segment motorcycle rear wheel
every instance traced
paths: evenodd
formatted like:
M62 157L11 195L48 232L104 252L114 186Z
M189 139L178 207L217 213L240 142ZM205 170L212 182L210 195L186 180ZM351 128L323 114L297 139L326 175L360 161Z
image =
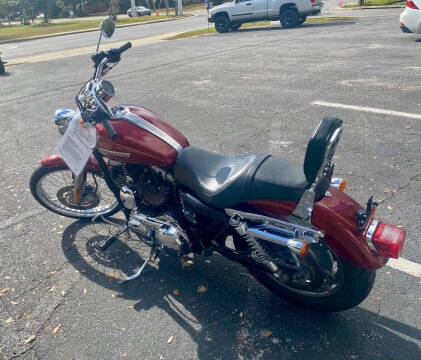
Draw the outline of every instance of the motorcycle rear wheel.
M72 202L70 194L74 189L72 185L72 173L68 168L64 167L45 168L41 166L32 174L30 181L30 190L35 199L44 207L51 211L60 215L72 218L81 219L93 218L98 215L107 216L111 216L120 210L119 203L113 194L109 189L101 175L90 171L86 172L86 178L81 190L81 200L76 204Z
M300 259L303 268L294 272L279 265L281 272L278 276L269 270L266 271L255 267L248 267L249 272L263 285L278 296L287 298L293 302L314 310L324 312L334 312L343 311L354 307L361 303L369 294L374 284L376 272L372 270L359 268L348 262L337 254L325 244L318 244L311 249L305 259ZM235 246L238 250L244 250L244 246L238 238L234 240ZM334 280L330 286L326 285L327 278L332 279L334 275ZM289 278L282 277L287 273Z

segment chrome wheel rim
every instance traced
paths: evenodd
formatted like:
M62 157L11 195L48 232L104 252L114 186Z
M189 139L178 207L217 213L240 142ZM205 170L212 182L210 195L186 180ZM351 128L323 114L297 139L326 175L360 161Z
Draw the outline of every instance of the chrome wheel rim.
M270 278L279 285L293 292L310 297L325 297L330 296L339 291L343 285L344 281L344 272L342 264L337 254L327 246L321 243L316 245L312 248L304 259L299 259L301 266L297 269L288 269L280 267L280 271L276 273L267 272Z
M118 206L118 202L113 193L108 188L103 178L96 174L94 179L92 173L87 173L85 181L81 191L82 198L79 206L72 203L69 195L72 190L72 172L67 169L59 169L54 171L47 173L40 178L37 184L36 189L38 195L43 203L60 214L87 218L96 216L97 214L105 215L113 211Z

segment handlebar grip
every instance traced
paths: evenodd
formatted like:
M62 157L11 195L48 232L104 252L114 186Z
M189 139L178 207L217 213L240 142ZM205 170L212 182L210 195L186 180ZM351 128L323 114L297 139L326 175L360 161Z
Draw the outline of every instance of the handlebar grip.
M120 54L121 54L125 51L131 48L132 47L132 43L131 42L127 42L127 43L123 45L119 48L117 49L119 53Z
M106 130L111 138L113 140L117 139L118 136L116 132L111 124L107 118L104 118L102 122L103 125Z

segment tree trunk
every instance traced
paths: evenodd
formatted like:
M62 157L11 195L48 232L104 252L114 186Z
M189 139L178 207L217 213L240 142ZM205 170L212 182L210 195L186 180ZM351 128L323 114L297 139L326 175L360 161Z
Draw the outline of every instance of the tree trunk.
M359 4L360 6L364 6L365 4L365 0L359 0Z
M48 1L45 1L44 4L44 23L46 23L47 25L48 21L48 12L49 8L48 5Z

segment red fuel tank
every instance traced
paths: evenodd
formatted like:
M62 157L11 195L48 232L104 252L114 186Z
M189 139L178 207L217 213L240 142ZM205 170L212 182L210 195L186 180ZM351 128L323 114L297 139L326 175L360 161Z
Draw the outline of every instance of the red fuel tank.
M119 136L115 141L111 139L105 129L101 124L97 124L98 137L97 150L103 154L106 158L125 163L152 165L163 167L169 166L173 164L178 152L189 145L187 139L178 131L153 112L145 108L133 105L121 105L113 108L114 117L109 120Z

